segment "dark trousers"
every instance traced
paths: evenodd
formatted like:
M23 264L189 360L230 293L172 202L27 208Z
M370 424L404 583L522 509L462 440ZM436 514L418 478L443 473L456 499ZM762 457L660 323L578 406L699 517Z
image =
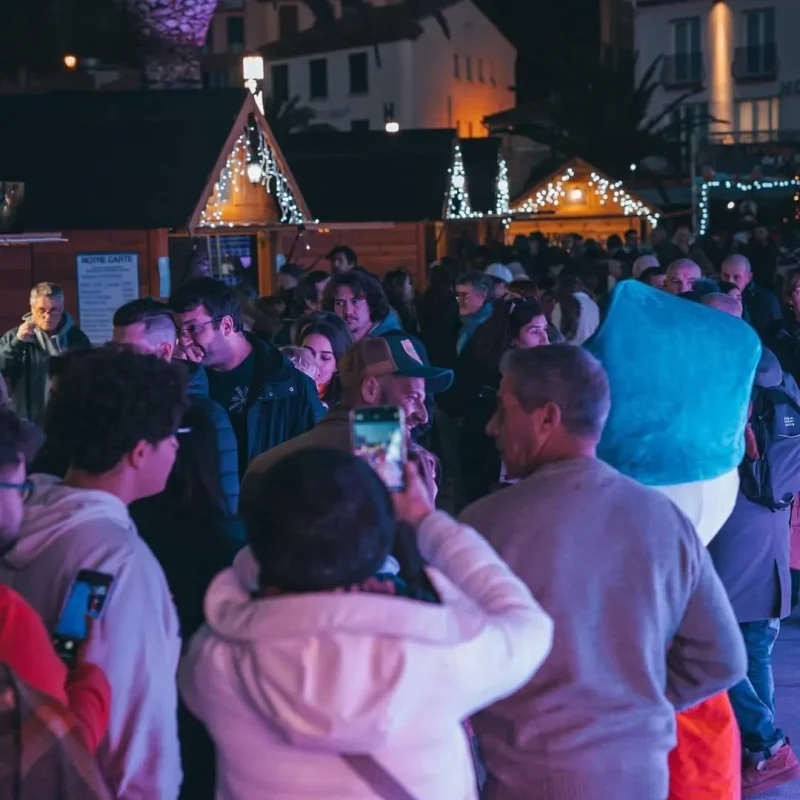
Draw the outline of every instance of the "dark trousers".
M748 656L748 673L746 678L729 690L729 695L742 737L742 745L747 754L756 757L768 757L775 746L785 740L785 735L775 724L775 689L771 658L772 653L780 628L780 619L771 619L740 624Z

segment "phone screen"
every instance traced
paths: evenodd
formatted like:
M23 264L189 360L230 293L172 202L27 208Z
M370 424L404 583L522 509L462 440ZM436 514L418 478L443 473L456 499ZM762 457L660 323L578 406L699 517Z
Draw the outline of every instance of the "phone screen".
M76 578L56 627L53 639L57 652L69 666L73 666L78 648L88 635L86 619L87 615L95 620L99 618L106 601L113 579L111 575L90 570L81 570Z
M351 413L351 431L353 451L355 455L368 463L378 474L391 491L400 491L405 487L404 470L407 457L405 423L403 409L392 406L369 408L356 408Z

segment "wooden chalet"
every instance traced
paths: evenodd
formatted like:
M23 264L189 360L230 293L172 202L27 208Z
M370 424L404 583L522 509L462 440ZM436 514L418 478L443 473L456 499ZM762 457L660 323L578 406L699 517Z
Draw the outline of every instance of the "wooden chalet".
M483 236L480 225L490 219L497 222L497 184L502 162L497 139L459 140L454 130L407 130L393 135L377 131L353 132L317 132L291 135L281 141L282 150L314 220L297 234L287 229L281 233L280 252L291 262L307 267L327 268L326 255L338 244L353 248L364 266L380 275L400 266L407 269L419 285L424 285L427 264L446 253L451 242L466 233L477 239Z
M536 182L533 186L511 204L511 221L507 234L510 241L518 234L529 234L537 230L553 241L570 232L601 241L613 234L623 236L626 230L633 228L644 238L656 223L659 215L656 209L625 187L623 181L613 179L580 158L574 158Z
M0 326L11 327L27 308L29 288L39 281L54 281L64 288L68 307L94 340L100 340L117 305L142 294L164 297L190 274L212 274L231 283L250 281L262 294L273 290L273 268L280 229L289 226L293 231L309 219L309 212L276 142L250 94L241 89L205 91L93 92L0 97L0 250Z

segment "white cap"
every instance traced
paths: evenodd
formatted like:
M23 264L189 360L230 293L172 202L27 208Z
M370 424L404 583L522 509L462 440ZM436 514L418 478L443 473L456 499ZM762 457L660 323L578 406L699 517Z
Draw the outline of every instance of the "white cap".
M660 266L658 259L654 254L645 254L636 259L632 268L632 277L637 280L646 269Z
M485 274L508 284L512 283L514 279L514 275L509 268L499 263L496 263L489 266L485 269Z

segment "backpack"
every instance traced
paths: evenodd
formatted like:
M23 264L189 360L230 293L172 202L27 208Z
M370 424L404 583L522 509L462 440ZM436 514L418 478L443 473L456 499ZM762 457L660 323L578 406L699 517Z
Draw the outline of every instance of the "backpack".
M747 498L774 511L782 510L790 506L793 499L800 491L800 405L794 395L788 391L785 382L778 387L755 387L750 424L754 433L759 456L756 460L747 455L740 468L741 490Z

